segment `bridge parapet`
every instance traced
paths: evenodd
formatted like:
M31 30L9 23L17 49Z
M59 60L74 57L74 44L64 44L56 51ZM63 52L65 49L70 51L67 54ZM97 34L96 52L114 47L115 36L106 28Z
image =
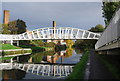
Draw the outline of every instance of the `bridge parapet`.
M98 50L103 50L112 49L120 47L120 8L119 8L114 15L106 29L104 31L102 35L97 42L95 46L95 49Z

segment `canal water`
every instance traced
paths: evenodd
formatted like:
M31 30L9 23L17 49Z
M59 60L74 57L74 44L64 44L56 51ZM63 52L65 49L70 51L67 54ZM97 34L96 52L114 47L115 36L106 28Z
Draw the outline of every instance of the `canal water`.
M64 50L56 52L54 50L41 52L39 53L34 53L27 55L25 55L17 56L12 59L13 63L26 64L40 65L41 63L42 65L45 64L47 66L54 67L55 70L55 65L56 67L59 66L60 66L60 68L58 67L58 69L62 68L63 67L68 67L69 70L71 66L71 65L73 66L80 61L81 58L83 53L81 52L83 51L76 49L78 50L72 49L67 49L65 50ZM36 73L28 72L18 69L14 69L10 70L4 70L0 72L2 77L0 78L3 79L10 79L17 80L32 79L62 79L69 75L69 74L64 77L58 77L58 75L47 76L44 74L38 75L36 71ZM8 62L12 61L10 60L4 60L5 63ZM51 69L50 69L51 71L50 72L54 70ZM70 64L70 67L69 66Z

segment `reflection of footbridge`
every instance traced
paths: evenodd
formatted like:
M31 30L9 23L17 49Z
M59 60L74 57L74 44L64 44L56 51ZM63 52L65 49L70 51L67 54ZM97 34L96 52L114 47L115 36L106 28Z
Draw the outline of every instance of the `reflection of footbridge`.
M18 69L28 72L26 73L31 73L44 76L50 76L59 77L63 77L67 76L72 72L74 65L72 64L67 65L69 64L26 64L12 63L13 64L9 63L11 64L6 63L8 64L4 64L3 63L4 67L0 66L2 67L1 70L6 69Z
M58 75L58 77L67 76L71 73L74 65L67 65L53 64L19 64L17 63L13 65L18 67L18 69L20 69L29 73L31 73L44 76L53 76L57 77Z

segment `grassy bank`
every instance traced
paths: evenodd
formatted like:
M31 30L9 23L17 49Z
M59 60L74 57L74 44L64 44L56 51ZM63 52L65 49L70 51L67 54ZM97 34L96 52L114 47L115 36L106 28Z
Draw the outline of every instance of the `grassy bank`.
M37 53L35 52L40 52L47 51L54 50L54 47L46 47L42 46L44 47L39 47L27 45L20 45L20 47L25 48L31 48L32 50L32 52Z
M15 45L5 44L0 44L1 46L0 51L1 49L0 54L1 52L3 56L10 55L21 54L28 53L32 53L32 50L27 50L20 47L14 46Z
M23 49L19 50L13 50L15 51L11 50L7 51L2 51L2 54L3 56L10 55L23 54L28 53L32 53L32 50L26 50Z
M14 57L3 57L1 58L0 59L1 60L9 60Z
M73 72L68 76L67 81L70 80L76 79L83 80L84 78L85 71L87 62L89 57L89 51L85 51L85 52L82 57L79 63L77 63L73 69Z
M22 49L19 47L17 47L13 45L7 44L0 44L1 47L0 50L4 50L15 49Z

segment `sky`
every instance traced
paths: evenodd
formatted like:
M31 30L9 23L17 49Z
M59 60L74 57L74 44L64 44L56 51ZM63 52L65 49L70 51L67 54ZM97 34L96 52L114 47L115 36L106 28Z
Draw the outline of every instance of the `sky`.
M104 20L102 16L102 3L100 2L2 2L2 11L5 10L9 10L10 12L10 21L11 21L15 20L20 19L26 22L27 28L29 30L39 29L41 28L48 27L52 27L52 21L56 21L57 25L57 27L70 27L83 29L87 30L91 28L91 27L95 27L97 24L101 24L104 25Z

